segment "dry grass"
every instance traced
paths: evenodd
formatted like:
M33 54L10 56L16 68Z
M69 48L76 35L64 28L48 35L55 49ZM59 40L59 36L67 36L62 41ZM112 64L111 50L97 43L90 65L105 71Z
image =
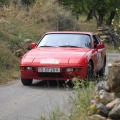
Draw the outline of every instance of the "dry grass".
M0 12L0 40L2 45L0 48L0 64L1 62L0 66L0 77L0 83L5 83L10 80L13 79L17 79L19 76L19 59L14 56L14 50L20 49L19 48L24 39L32 39L35 43L45 32L58 30L58 24L61 20L60 17L65 18L65 24L68 19L70 19L74 24L73 28L69 29L69 30L90 31L94 32L96 28L94 21L88 22L84 22L85 16L81 17L82 18L78 21L75 20L74 16L73 16L61 6L56 3L55 4L53 0L36 0L36 3L30 6L30 8L23 6L16 5L18 6L16 6L11 3L10 6L6 7L4 6L2 10ZM75 104L73 104L74 106L72 110L71 111L70 116L65 116L71 120L73 119L76 120L82 120L84 119L86 114L87 114L87 110L86 109L89 103L88 95L90 97L93 87L88 88L84 88L82 92L79 87L79 85L76 89L76 99L72 99ZM66 26L62 26L63 28L67 28L67 23ZM72 113L75 113L76 111L76 115L72 115ZM84 110L84 114L82 113Z
M21 48L23 40L27 39L31 39L34 42L38 41L40 38L45 32L59 30L59 29L66 30L70 30L89 31L94 31L96 27L94 23L94 28L93 26L93 22L83 22L85 18L85 16L81 17L80 21L76 21L74 16L71 15L70 11L65 10L64 8L57 3L54 2L54 0L36 0L36 2L29 7L19 5L15 5L12 3L11 2L9 6L3 6L2 10L1 8L0 11L0 41L6 46L5 48L9 55L8 54L5 55L5 54L5 50L3 53L3 47L1 47L0 56L1 57L0 60L3 59L4 63L2 66L2 69L7 70L3 67L6 66L8 64L6 60L14 60L14 62L9 62L9 65L11 65L13 69L8 69L7 74L8 73L10 73L7 77L4 74L7 72L1 72L0 77L0 81L5 80L7 81L7 78L10 78L9 75L14 78L14 72L8 72L8 71L12 71L15 69L17 69L18 74L19 73L18 68L19 68L18 63L18 59L13 55L14 51ZM73 23L73 25L68 25L68 22ZM7 57L11 56L13 57L9 58Z
M52 31L56 30L57 24L58 19L56 18L60 15L64 13L67 13L63 16L71 16L70 13L65 10L63 10L63 8L56 3L55 3L51 0L48 1L48 0L44 2L43 0L36 0L36 3L32 5L29 7L19 5L15 5L12 3L11 2L9 6L2 6L4 7L0 9L0 39L2 47L1 45L0 49L0 62L1 62L0 66L0 70L2 71L0 74L0 83L2 82L6 82L11 79L13 79L19 77L19 59L14 56L14 52L18 49L20 49L22 44L23 40L28 39L30 39L35 42L38 41L38 40L45 32Z
M18 58L16 58L12 52L7 48L8 45L6 43L2 42L0 42L1 43L0 52L0 72L1 70L0 75L0 83L5 83L14 78L15 79L17 79L19 77L19 73L15 71L18 71Z

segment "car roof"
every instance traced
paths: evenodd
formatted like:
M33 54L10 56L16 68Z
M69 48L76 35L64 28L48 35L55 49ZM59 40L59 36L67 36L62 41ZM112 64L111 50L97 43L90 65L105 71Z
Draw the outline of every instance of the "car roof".
M45 34L58 34L56 33L61 34L65 34L63 33L70 34L84 34L93 35L93 33L91 32L86 32L74 31L51 31L53 32L48 32Z

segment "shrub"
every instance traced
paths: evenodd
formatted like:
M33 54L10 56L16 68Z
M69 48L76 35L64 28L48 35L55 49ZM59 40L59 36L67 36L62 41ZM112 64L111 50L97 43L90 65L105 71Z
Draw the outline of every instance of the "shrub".
M0 75L0 83L4 83L3 82L5 83L11 79L12 78L13 79L14 78L15 79L19 77L19 76L18 72L15 72L19 70L18 69L19 63L18 65L19 61L18 63L18 57L17 59L14 55L7 47L8 46L5 42L1 41L1 38L0 40L1 42L0 43L1 47L0 45L0 72L1 70Z
M31 5L35 0L21 0L23 4L27 5Z
M70 15L72 14L66 10L61 6L53 0L34 0L25 0L22 2L26 2L27 5L33 2L35 2L30 6L23 5L23 6L16 3L16 5L12 2L11 1L19 1L19 4L21 0L3 0L1 1L5 4L8 4L8 1L10 1L10 3L8 6L4 5L3 6L1 10L2 12L0 14L0 38L1 44L3 44L0 49L1 50L0 57L0 62L1 62L0 66L0 70L2 71L0 74L0 79L1 77L2 79L3 75L6 81L7 76L3 74L6 74L14 69L14 68L19 67L18 64L18 62L13 54L15 51L20 49L24 48L23 44L25 39L31 39L33 43L34 42L38 41L40 38L45 32L59 30L73 30L77 29L74 16ZM5 72L4 71L8 70L9 71Z
M0 2L5 5L8 5L9 4L9 0L1 0Z

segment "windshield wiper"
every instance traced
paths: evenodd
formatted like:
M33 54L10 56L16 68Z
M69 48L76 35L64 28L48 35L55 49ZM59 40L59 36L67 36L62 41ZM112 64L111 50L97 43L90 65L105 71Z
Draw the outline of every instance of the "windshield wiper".
M79 46L75 46L69 45L66 45L62 46L58 46L61 47L69 47L80 48Z
M38 46L41 47L56 47L54 46L49 46L43 45L45 46Z

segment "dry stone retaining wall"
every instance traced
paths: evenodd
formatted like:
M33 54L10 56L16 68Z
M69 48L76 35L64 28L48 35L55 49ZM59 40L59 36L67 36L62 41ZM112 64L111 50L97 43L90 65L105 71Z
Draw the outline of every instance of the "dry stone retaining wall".
M120 120L120 58L118 58L114 63L109 66L109 74L105 79L104 81L99 82L96 86L93 100L91 100L91 106L93 106L93 108L91 114L88 118L88 120Z
M112 26L108 26L106 27L99 27L96 32L96 36L97 34L99 36L101 41L104 43L108 43L108 44L113 42L114 43L115 36L114 27Z

